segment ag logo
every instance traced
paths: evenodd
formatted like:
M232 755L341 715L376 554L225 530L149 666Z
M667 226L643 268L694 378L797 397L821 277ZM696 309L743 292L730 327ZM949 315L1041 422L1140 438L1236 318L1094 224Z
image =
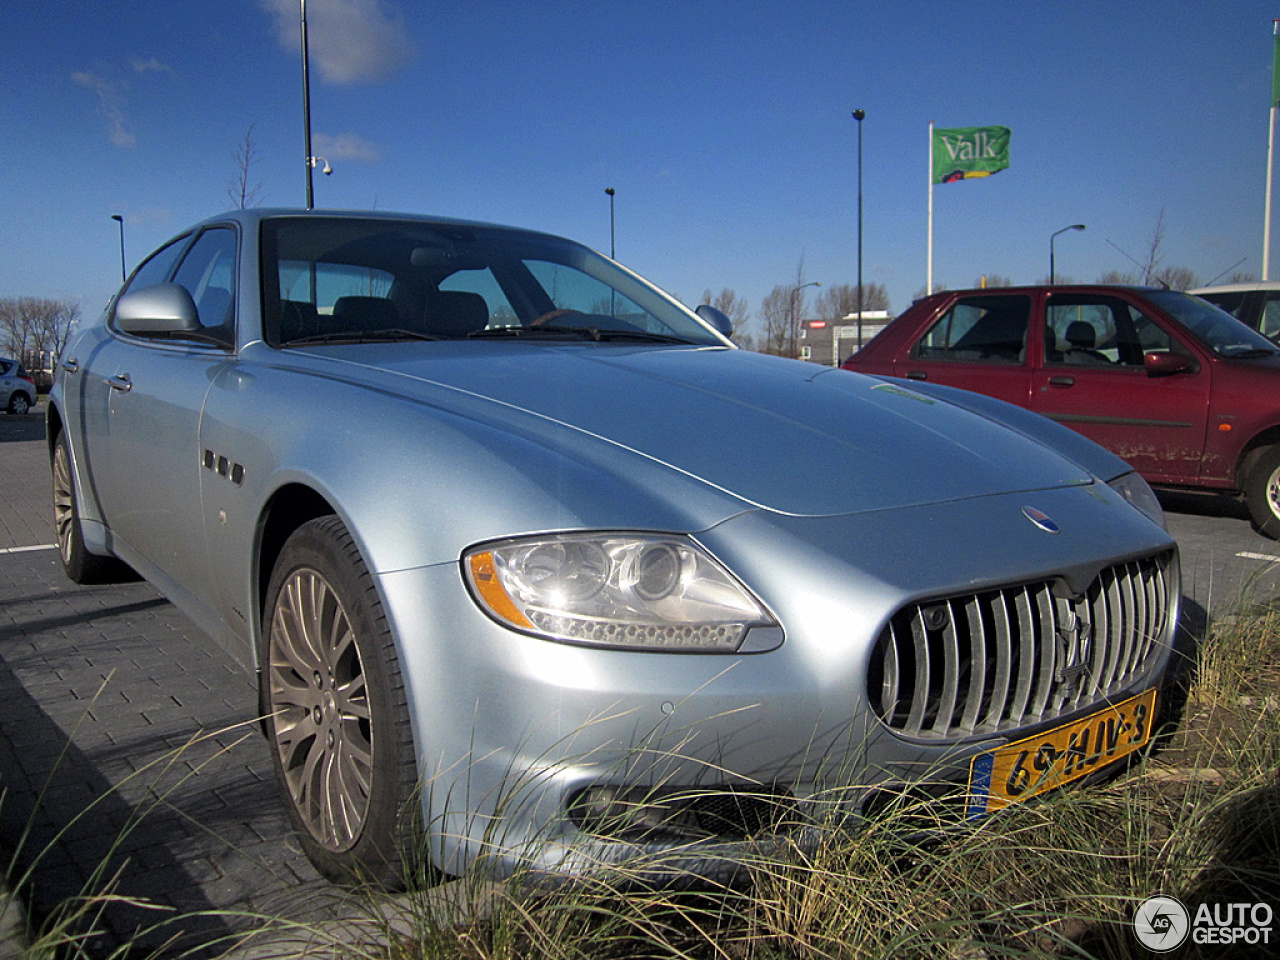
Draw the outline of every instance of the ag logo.
M1162 953L1170 951L1181 945L1187 939L1191 918L1182 903L1173 897L1158 895L1147 898L1139 905L1133 920L1136 935L1142 945L1153 952Z

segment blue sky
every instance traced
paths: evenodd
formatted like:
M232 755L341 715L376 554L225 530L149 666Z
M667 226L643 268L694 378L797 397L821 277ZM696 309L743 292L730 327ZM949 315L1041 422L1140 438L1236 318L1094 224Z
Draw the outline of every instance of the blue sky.
M1012 131L1011 168L991 178L936 188L934 283L961 288L990 273L1035 283L1048 274L1049 235L1077 221L1089 229L1057 238L1057 272L1085 282L1132 266L1112 244L1143 260L1163 211L1163 264L1189 267L1203 280L1236 270L1260 276L1273 18L1280 6L1259 0L986 2L649 2L308 0L314 148L335 170L314 180L317 207L404 210L510 223L563 234L609 251L608 187L615 188L617 257L691 304L707 289L733 288L756 311L772 286L804 280L852 284L857 270L855 106L863 110L864 281L886 285L895 313L925 284L928 126L1006 125ZM124 215L128 266L191 223L227 209L236 149L252 126L261 206L301 206L305 187L297 0L47 0L8 4L0 45L0 117L4 117L0 297L31 295L78 300L85 315L97 314L120 281L116 214Z

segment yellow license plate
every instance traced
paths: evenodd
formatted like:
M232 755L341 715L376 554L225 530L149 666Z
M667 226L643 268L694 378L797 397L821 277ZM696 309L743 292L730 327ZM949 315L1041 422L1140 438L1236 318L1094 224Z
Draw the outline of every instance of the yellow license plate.
M1082 719L977 756L971 764L968 815L972 819L1041 794L1100 769L1112 762L1141 748L1151 740L1156 691L1152 689L1143 694L1102 710Z

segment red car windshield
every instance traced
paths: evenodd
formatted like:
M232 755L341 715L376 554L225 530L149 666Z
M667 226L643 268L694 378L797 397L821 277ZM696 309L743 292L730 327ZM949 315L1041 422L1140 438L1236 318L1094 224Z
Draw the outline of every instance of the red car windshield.
M1203 300L1178 291L1144 291L1145 297L1183 324L1202 344L1221 357L1237 359L1280 355L1276 344L1221 309Z

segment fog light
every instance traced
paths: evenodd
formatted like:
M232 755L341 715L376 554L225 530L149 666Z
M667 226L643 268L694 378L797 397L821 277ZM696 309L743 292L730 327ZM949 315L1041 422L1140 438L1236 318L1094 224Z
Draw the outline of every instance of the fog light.
M664 802L650 790L643 788L623 788L611 786L593 786L580 791L570 802L568 807L570 816L577 826L587 832L602 835L623 835L647 832L664 828L673 813L672 805Z

